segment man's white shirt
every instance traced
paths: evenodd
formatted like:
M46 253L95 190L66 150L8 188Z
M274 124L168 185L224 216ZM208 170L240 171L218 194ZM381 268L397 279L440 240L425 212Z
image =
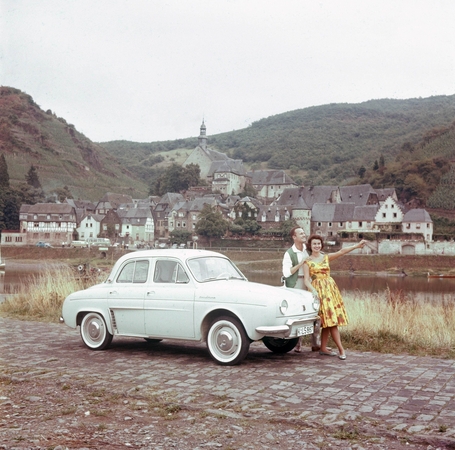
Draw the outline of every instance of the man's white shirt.
M283 258L282 267L282 272L284 277L287 278L291 276L291 269L293 266L289 253L286 251ZM294 244L291 248L297 255L298 261L299 263L303 260L308 258L309 255L306 249L306 245L303 245L303 251L298 250ZM303 268L304 267L300 267L298 273L299 277L304 275Z

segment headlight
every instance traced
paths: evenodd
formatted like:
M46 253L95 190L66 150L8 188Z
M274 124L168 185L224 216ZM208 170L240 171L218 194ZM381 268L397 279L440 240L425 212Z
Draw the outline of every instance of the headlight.
M320 303L318 299L313 299L313 307L315 311L319 311L320 305Z
M282 300L282 301L280 305L280 312L284 315L286 314L288 307L288 302L286 300Z

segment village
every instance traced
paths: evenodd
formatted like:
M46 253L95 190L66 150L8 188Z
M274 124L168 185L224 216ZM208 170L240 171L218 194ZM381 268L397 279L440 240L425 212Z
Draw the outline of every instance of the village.
M35 245L66 246L104 244L133 248L151 248L168 245L173 231L187 232L189 238L185 246L197 247L198 236L195 231L201 212L207 205L220 212L231 225L240 218L258 223L256 238L269 239L277 235L281 224L292 219L305 230L306 234L319 234L331 245L340 245L353 239L366 238L371 243L363 251L367 253L409 255L455 255L455 242L433 241L433 222L428 212L421 208L411 208L399 202L394 188L375 189L369 184L346 186L298 186L284 170L246 170L241 160L231 159L225 154L210 148L207 144L206 125L202 122L197 146L182 165L196 164L200 169L200 178L206 181L206 186L191 188L183 193L168 192L161 197L152 196L142 199L135 199L128 195L107 192L97 203L86 200L67 199L61 203L40 203L33 205L23 204L20 210L20 230L2 230L1 246L31 246ZM253 196L240 196L246 187L252 187L257 194Z

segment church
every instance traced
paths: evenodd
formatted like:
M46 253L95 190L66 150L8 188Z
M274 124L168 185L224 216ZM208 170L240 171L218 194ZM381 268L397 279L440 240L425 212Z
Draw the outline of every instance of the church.
M190 164L197 164L200 168L200 177L208 182L211 186L212 192L218 192L227 196L232 195L236 195L244 191L246 185L251 182L250 177L247 173L242 160L231 159L225 154L212 149L207 146L206 126L203 120L200 130L197 146L182 165L186 167Z

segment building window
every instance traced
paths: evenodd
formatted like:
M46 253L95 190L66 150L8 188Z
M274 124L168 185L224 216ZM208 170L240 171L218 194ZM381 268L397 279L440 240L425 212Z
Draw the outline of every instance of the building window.
M332 227L332 222L329 222L328 225L328 227Z
M318 227L322 226L322 224L323 223L319 222L317 224Z
M361 221L357 222L359 223L359 227L362 227L363 226L363 222Z
M382 218L386 218L386 213L382 213Z
M397 218L397 213L393 213L393 217L396 218Z
M343 222L339 222L339 226L342 227L343 226Z

